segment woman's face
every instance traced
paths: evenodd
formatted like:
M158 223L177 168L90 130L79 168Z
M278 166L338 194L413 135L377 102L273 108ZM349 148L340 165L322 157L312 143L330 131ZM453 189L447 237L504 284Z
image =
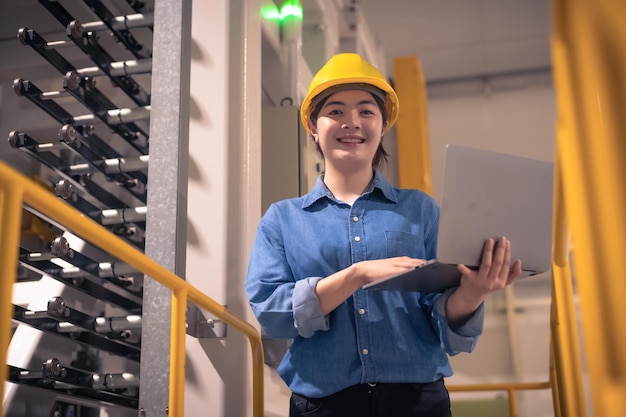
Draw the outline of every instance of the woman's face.
M371 93L363 90L344 90L329 96L319 112L315 125L310 124L310 129L324 156L325 164L341 168L352 166L358 167L364 164L371 168L372 161L380 143L384 127L382 113Z

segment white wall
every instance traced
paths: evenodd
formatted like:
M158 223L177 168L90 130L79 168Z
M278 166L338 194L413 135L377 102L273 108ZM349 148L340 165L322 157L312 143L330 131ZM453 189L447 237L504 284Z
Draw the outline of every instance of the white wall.
M227 200L226 173L228 164L227 153L227 111L226 107L228 78L227 64L228 48L227 1L206 2L194 1L192 6L191 87L190 98L188 214L187 239L187 280L219 303L226 304L226 225L224 221L227 210ZM200 416L204 409L215 410L215 415L225 415L216 410L224 410L225 378L219 363L227 364L224 352L229 341L219 340L197 340L187 335L187 348L185 394L185 415Z
M190 140L187 263L187 281L244 319L254 322L243 289L249 251L260 214L260 134L261 128L260 31L259 0L199 0L193 2L190 126ZM198 340L188 336L185 391L185 416L205 416L239 417L252 415L252 399L251 352L248 339L231 326L227 326L227 338Z

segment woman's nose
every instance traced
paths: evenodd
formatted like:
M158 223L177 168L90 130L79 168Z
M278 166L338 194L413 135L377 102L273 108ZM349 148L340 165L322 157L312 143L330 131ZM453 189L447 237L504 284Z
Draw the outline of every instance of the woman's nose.
M345 113L345 117L343 122L342 127L347 129L352 128L360 128L361 124L361 123L358 110L354 110L356 111L350 111Z

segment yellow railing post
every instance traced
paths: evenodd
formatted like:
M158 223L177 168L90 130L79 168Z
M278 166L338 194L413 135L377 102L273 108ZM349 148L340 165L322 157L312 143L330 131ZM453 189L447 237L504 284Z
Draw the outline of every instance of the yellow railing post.
M510 388L506 390L508 391L507 392L509 403L509 417L517 417L517 403L516 392L514 389Z
M0 365L0 382L3 386L2 393L8 376L7 359L7 354L11 336L11 328L10 324L13 316L13 308L12 291L17 272L17 265L22 209L21 203L22 199L22 189L16 186L6 187L0 182L0 325L0 357L2 361ZM3 416L3 408L0 403L0 416Z
M555 350L554 344L551 336L550 344L549 367L549 377L551 388L553 403L554 417L560 417L562 416L560 404L560 397L559 384L556 366ZM551 306L551 314L554 307Z
M427 108L427 96L425 83L421 67L418 58L414 56L394 58L394 86L401 104L396 128L397 136L398 183L400 187L418 189L432 195L432 181Z
M626 407L626 305L624 301L626 282L623 276L623 257L626 252L626 138L626 119L623 114L626 107L626 26L622 23L626 12L626 2L619 0L554 0L552 50L554 77L557 96L558 122L557 151L561 165L565 206L573 244L573 262L575 270L594 417L609 417L621 413Z
M174 416L184 416L184 395L185 373L185 356L186 328L180 328L181 325L185 326L186 322L187 298L187 293L186 289L172 290L172 334L170 342L170 379L169 402L169 410L168 414Z
M4 234L0 241L0 265L2 292L2 302L8 296L8 301L4 304L10 311L0 310L3 323L10 322L12 307L11 293L14 280L7 280L6 277L15 277L17 264L19 241L19 221L23 204L52 220L65 229L169 288L172 292L172 321L170 362L169 417L184 417L184 383L186 320L187 298L199 307L241 332L250 340L252 357L253 401L252 412L254 417L264 416L263 363L263 350L260 333L255 327L198 290L186 281L160 265L126 242L40 186L6 165L0 161L0 231ZM2 326L2 341L3 357L6 363L6 354L10 336L9 326ZM6 368L3 367L4 376L2 383L6 380ZM5 415L0 407L0 417ZM5 291L7 284L12 287Z
M573 417L577 416L582 417L586 416L586 411L581 358L574 300L574 293L569 260L569 236L564 207L560 159L558 153L555 172L553 232L552 274L551 321L551 345L554 351L555 374L559 396L553 399L559 401L559 409L564 416Z

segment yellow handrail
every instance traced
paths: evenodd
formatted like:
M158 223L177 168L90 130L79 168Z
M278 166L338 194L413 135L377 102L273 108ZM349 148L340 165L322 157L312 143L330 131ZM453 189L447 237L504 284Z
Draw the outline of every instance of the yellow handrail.
M12 316L12 286L16 279L19 239L19 228L23 203L90 243L126 263L172 290L172 319L170 365L169 417L184 417L184 407L186 311L187 299L191 300L194 304L237 329L249 338L252 353L253 405L252 409L254 417L262 417L264 413L263 392L263 349L260 334L256 328L197 289L180 277L164 268L135 248L125 242L91 219L58 198L42 187L0 161L0 245L0 323L9 323ZM0 354L6 364L11 327L2 325L0 332ZM7 380L7 366L1 366L1 381ZM0 407L0 417L5 414Z
M509 408L509 417L517 417L517 403L515 395L516 391L521 390L535 390L548 389L551 385L549 381L544 382L536 382L524 383L520 382L514 383L473 384L471 385L454 385L448 386L448 391L453 392L463 392L486 391L506 391L508 396Z
M0 357L3 361L0 365L0 382L5 386L8 374L8 368L6 364L7 353L11 335L11 320L13 312L12 295L16 275L19 249L19 241L21 212L22 190L17 187L4 188L0 183L0 299ZM3 417L3 409L0 405L0 417Z

